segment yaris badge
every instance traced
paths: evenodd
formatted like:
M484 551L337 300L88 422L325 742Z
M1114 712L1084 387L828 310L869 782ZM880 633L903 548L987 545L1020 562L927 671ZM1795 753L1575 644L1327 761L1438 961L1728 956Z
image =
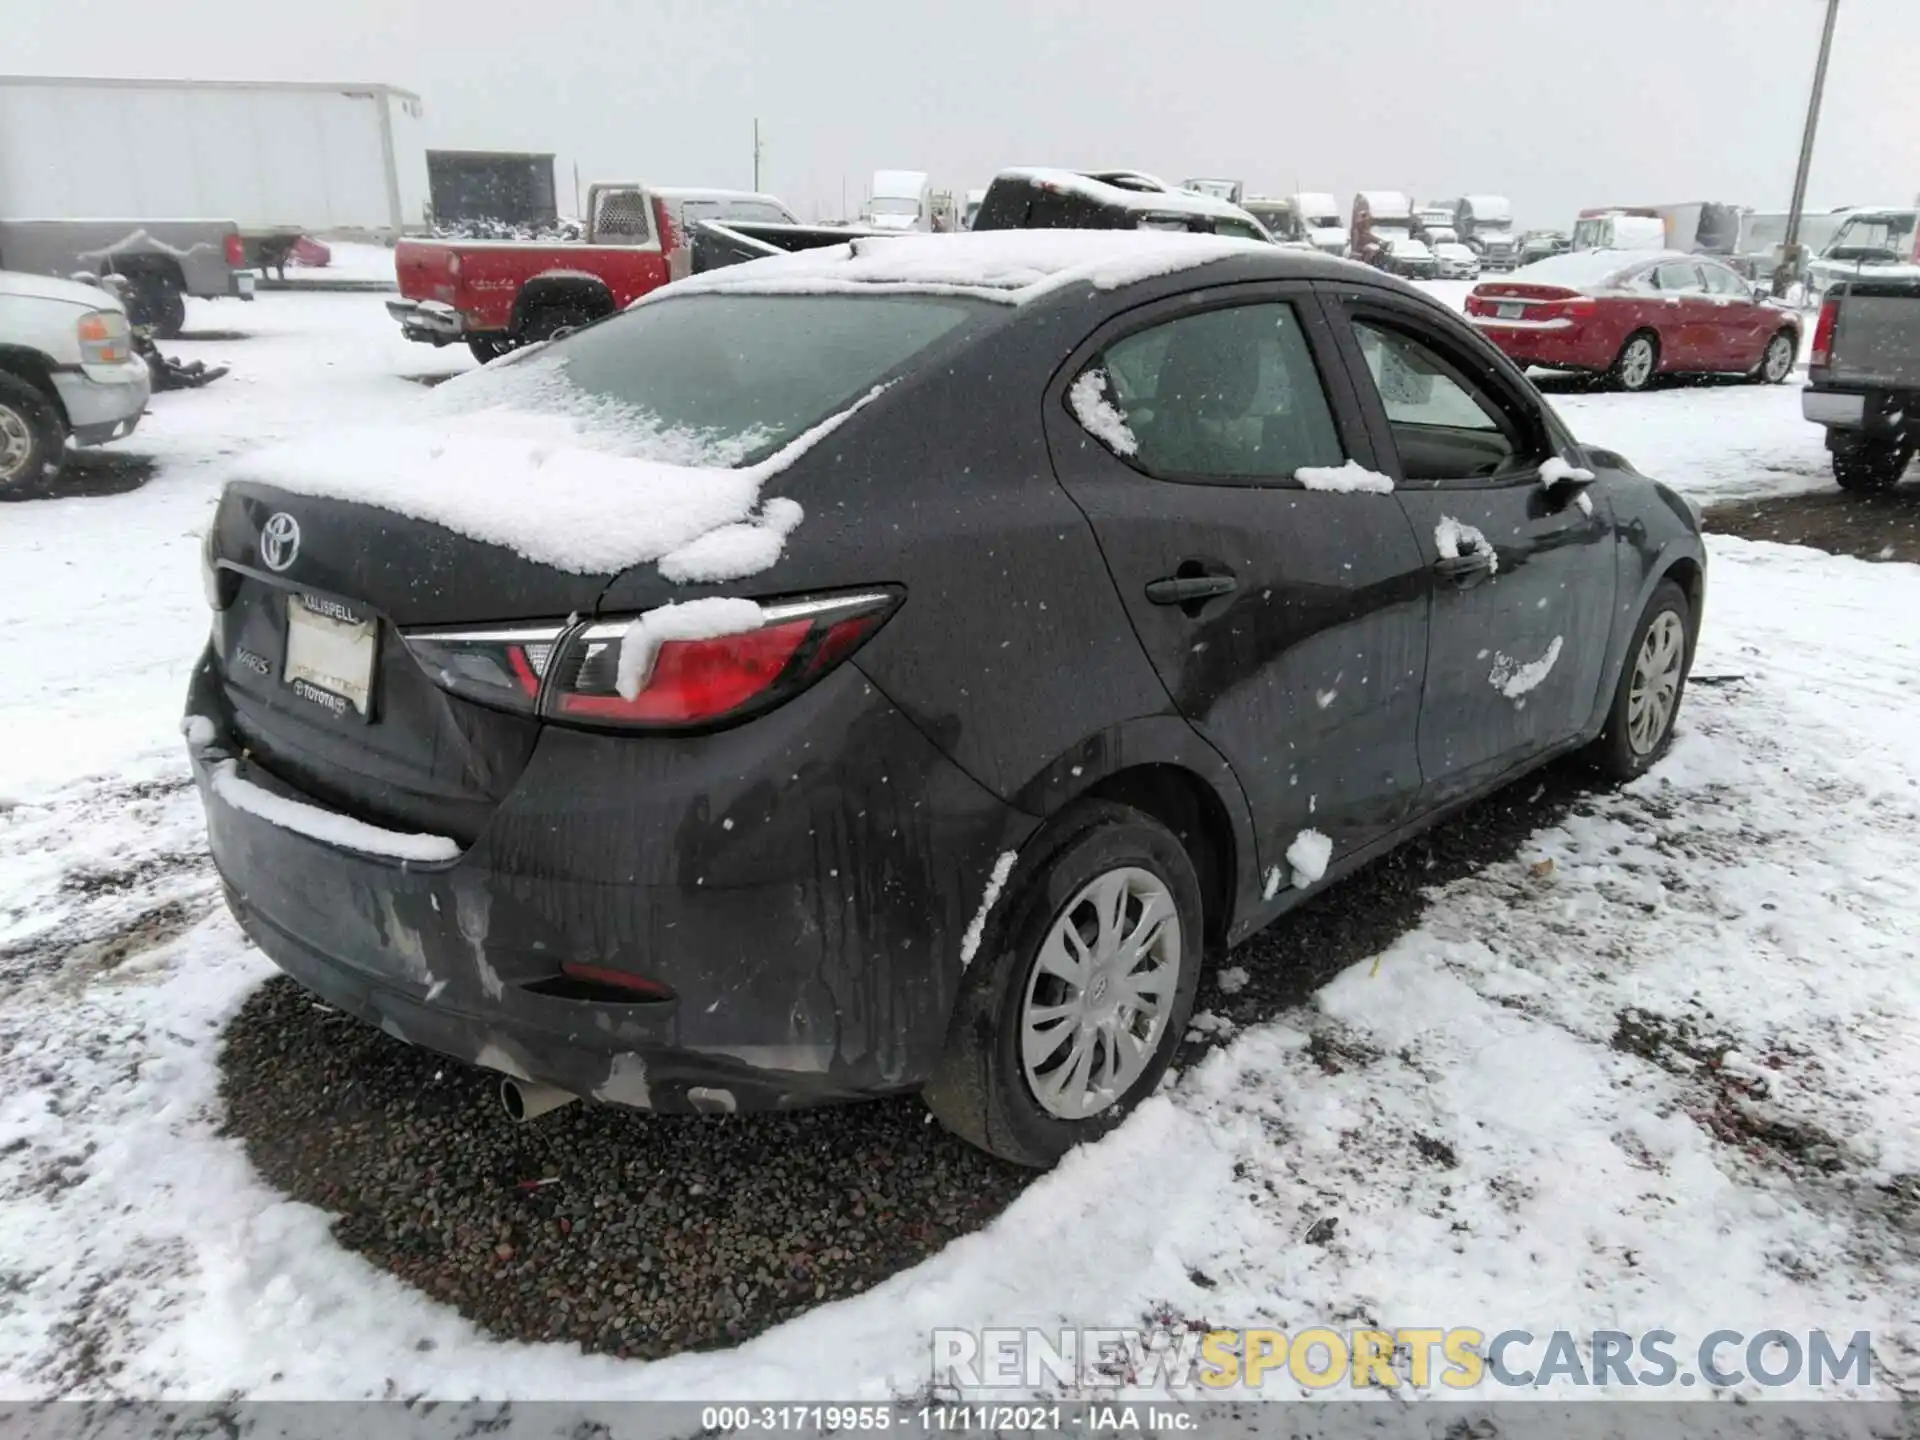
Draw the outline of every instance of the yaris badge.
M285 512L275 512L266 522L261 531L259 545L261 559L268 568L276 572L286 570L297 557L300 539L300 531L298 523L293 516Z

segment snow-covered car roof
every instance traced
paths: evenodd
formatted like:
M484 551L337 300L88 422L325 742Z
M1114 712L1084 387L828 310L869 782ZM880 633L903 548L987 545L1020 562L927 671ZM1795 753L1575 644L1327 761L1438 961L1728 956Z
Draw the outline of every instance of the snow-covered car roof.
M1676 251L1617 250L1596 249L1564 253L1544 258L1509 272L1501 278L1503 282L1552 284L1573 288L1606 288L1611 282L1628 272L1665 261L1691 261L1702 257Z
M1425 242L1411 236L1399 235L1392 235L1384 238L1383 243L1388 250L1393 253L1415 258L1433 253Z
M849 243L772 257L696 275L649 293L638 304L704 292L792 294L869 293L889 291L961 294L1018 304L1079 280L1104 290L1222 260L1275 255L1278 248L1268 243L1209 235L1159 231L1044 229L854 238Z
M1440 241L1432 247L1436 254L1452 259L1471 259L1475 257L1471 248L1457 241Z

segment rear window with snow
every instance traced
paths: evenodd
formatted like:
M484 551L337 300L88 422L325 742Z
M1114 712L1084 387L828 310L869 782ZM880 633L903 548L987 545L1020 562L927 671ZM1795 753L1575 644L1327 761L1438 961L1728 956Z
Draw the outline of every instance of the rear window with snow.
M744 465L763 458L894 375L926 349L1003 310L990 303L963 297L923 295L763 295L711 293L642 305L516 360L494 366L443 389L441 398L457 410L497 406L568 413L596 428L630 432L637 452L679 464Z

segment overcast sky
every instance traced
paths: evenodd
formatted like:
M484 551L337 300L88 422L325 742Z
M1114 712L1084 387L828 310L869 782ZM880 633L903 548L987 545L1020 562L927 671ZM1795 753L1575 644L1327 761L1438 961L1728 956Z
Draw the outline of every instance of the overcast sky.
M1254 193L1403 189L1425 200L1476 191L1509 194L1521 224L1567 226L1582 205L1711 199L1785 208L1825 0L924 0L303 0L273 5L197 0L0 0L0 70L17 73L390 82L422 95L435 147L556 151L563 195L573 177L746 187L752 180L751 123L759 116L765 145L760 182L809 217L857 205L875 168L927 169L941 189L982 186L1000 165L1130 166L1163 174L1240 176ZM1920 0L1842 0L1809 204L1912 203L1920 189Z

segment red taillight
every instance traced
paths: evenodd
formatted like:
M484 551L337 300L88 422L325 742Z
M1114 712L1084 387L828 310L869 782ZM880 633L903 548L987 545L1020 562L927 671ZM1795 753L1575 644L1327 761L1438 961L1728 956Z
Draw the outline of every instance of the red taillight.
M810 620L797 620L744 633L700 640L662 642L642 687L632 696L561 691L556 712L563 717L646 724L681 724L708 721L735 712L772 689L814 628Z
M1467 313L1471 315L1484 315L1488 313L1490 308L1489 302L1476 292L1468 296L1465 308Z
M227 263L232 267L243 268L246 264L246 257L244 243L241 236L235 232L226 236L224 246Z
M1823 368L1830 365L1833 340L1838 316L1839 304L1837 299L1828 299L1823 303L1818 319L1809 358L1809 368Z
M652 200L662 253L667 254L678 248L682 242L665 203L657 196Z
M435 681L450 691L489 705L592 726L662 729L704 726L745 717L791 698L849 658L900 602L896 592L871 591L782 602L718 600L663 607L640 617L567 626L543 625L409 633L407 647Z
M621 992L602 999L662 1000L672 998L673 992L657 982L622 971L588 963L563 961L560 967L563 976L584 986ZM582 994L574 998L593 998Z

